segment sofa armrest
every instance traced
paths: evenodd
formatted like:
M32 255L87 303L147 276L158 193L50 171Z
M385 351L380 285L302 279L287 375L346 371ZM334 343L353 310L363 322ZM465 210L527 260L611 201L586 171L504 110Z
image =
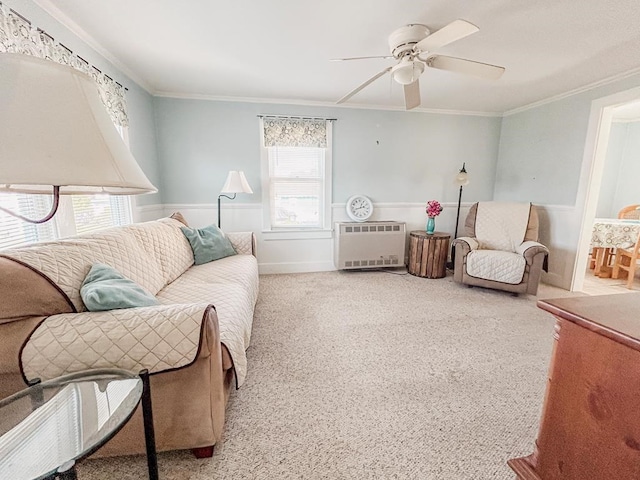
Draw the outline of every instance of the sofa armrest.
M206 303L192 304L177 304L115 310L100 312L86 312L59 314L48 317L35 329L21 351L20 362L22 374L25 380L36 378L48 379L76 371L98 368L120 368L135 372L147 368L151 374L185 367L191 364L198 358L210 356L216 350L215 343L220 341L217 315L213 306Z
M516 249L516 253L523 255L528 265L532 265L536 256L542 254L545 258L548 256L549 252L548 248L540 243L535 241L526 241L519 245Z
M252 232L231 232L227 233L225 232L228 239L231 241L232 245L238 254L245 254L250 255L257 256L257 243L255 234Z

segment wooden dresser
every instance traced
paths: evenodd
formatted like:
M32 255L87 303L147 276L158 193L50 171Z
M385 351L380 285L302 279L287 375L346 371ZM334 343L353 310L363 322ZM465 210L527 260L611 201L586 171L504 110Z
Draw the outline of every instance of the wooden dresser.
M538 306L556 316L555 339L538 436L533 453L526 457L512 459L507 462L521 480L640 480L640 293L612 295L568 298L538 301Z

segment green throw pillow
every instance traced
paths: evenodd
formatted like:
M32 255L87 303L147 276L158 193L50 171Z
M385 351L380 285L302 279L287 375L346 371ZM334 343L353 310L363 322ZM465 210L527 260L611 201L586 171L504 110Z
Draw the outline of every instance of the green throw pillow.
M180 228L188 240L192 248L195 260L195 264L199 265L233 255L237 253L224 233L216 225L212 225L199 229L184 227Z
M158 300L149 292L131 280L125 277L112 267L104 264L94 264L83 282L80 292L83 302L89 311L104 311L118 309L159 305Z

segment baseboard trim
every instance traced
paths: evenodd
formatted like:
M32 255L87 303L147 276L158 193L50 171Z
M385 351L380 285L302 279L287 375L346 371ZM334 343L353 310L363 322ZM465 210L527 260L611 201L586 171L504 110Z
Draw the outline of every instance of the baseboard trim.
M281 263L259 263L259 274L275 274L298 273L323 272L326 271L335 271L336 269L332 262L286 262Z

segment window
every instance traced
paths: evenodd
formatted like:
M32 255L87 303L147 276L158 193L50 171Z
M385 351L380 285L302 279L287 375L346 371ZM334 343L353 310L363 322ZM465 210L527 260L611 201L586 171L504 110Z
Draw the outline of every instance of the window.
M264 210L264 222L266 230L315 230L330 229L331 173L331 122L323 119L312 119L269 117L261 121L262 150L263 204L267 206Z
M110 227L128 224L132 221L130 201L128 196L95 195L70 195L60 197L60 206L57 214L52 220L40 225L30 224L0 211L0 250L25 245L31 243L56 239L99 230ZM44 195L34 195L7 193L1 193L0 198L0 205L27 218L42 218L48 213L51 207L51 197ZM127 132L125 128L116 126L124 141L128 144Z
M39 225L29 223L0 211L0 250L13 247L21 246L26 244L41 241L52 240L58 237L55 223L49 222ZM42 218L50 211L51 205L51 198L43 195L28 195L8 193L0 193L0 205L6 208L29 218Z

